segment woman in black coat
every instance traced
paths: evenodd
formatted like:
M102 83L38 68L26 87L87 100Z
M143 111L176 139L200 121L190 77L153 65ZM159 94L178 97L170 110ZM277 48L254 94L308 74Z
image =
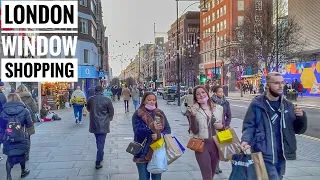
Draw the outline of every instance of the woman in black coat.
M15 93L8 94L8 102L3 106L3 110L0 115L0 127L1 131L5 132L7 131L8 123L13 121L15 122L19 122L22 128L30 128L33 123L31 119L30 113L25 104L21 102L19 95ZM5 138L3 143L4 145L3 152L8 156L6 164L7 180L12 180L11 174L11 170L15 164L21 164L21 177L27 176L31 171L25 168L26 160L26 154L29 150L30 146L30 143L27 132L24 136L24 140L16 142L12 142L7 140L6 132L4 137Z

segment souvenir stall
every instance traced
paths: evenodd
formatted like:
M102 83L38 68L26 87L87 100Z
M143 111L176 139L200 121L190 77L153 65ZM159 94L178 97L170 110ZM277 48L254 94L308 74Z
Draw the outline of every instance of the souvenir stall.
M52 82L46 82L48 83L41 83L41 88L42 102L45 103L51 107L51 110L63 109L65 108L65 104L70 102L71 90L73 86L73 83Z

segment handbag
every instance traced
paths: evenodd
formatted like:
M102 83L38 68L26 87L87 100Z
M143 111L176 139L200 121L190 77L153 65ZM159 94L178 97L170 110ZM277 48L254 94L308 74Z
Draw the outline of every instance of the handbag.
M145 138L143 142L141 144L137 142L134 141L130 142L126 150L126 152L127 152L135 156L136 155L141 152L141 151L144 147L145 144L147 140L147 138Z
M188 148L197 152L203 152L204 150L204 140L202 139L195 138L191 138L188 143L187 145L187 149Z

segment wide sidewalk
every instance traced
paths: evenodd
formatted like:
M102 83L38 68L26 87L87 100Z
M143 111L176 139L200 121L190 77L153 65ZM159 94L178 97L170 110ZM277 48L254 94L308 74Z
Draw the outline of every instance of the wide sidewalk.
M297 99L297 101L293 101L291 102L296 103L301 106L313 108L319 108L320 106L320 97L311 97L306 96L302 97L300 95ZM229 99L238 100L243 100L250 101L256 96L260 94L248 94L250 93L243 94L243 98L242 96L241 98L240 91L236 92L232 92L228 93L228 97Z
M138 178L136 165L132 162L132 155L128 154L125 150L133 136L131 118L133 113L132 106L132 102L130 102L130 113L124 113L124 109L122 101L114 103L115 111L115 115L114 119L111 123L111 133L107 135L104 159L103 163L104 167L99 170L95 170L96 145L94 136L88 132L89 121L87 116L81 125L76 125L74 121L72 109L60 110L56 112L62 117L62 121L48 122L38 124L36 128L36 134L32 136L32 142L30 160L27 167L31 169L31 173L26 179L35 179L58 180L66 179L71 180L137 180ZM298 160L292 161L288 161L286 179L295 180L301 179L308 180L316 180L320 179L320 159L319 155L320 147L320 142L307 139L298 136ZM201 174L192 150L187 149L184 155L169 166L168 172L164 173L162 179L167 180L201 180ZM175 105L166 105L166 102L159 98L158 103L167 116L172 130L172 134L176 135L183 145L186 145L189 139L187 131L188 127L188 123L185 117L180 114L180 108ZM228 179L231 171L231 167L230 162L221 162L222 174L216 175L214 179ZM240 136L242 120L235 118L232 121L232 126ZM0 180L5 180L5 159L0 162ZM20 179L20 168L17 164L12 172L14 179Z

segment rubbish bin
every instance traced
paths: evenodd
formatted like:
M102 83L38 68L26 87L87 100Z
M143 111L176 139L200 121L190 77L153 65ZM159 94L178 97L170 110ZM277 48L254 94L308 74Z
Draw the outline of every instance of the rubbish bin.
M225 96L228 97L228 92L229 90L227 85L223 85L225 86L222 86L223 90Z

